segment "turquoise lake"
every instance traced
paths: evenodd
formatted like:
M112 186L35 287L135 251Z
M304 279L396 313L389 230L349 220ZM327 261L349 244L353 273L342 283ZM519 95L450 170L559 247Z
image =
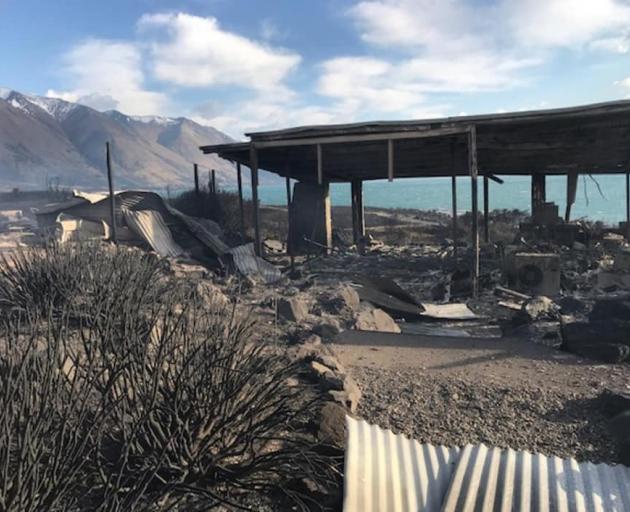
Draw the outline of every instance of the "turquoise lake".
M392 181L372 181L364 183L364 204L369 207L430 209L451 212L451 178L432 178L420 179L411 178ZM594 176L603 192L603 197L599 192L595 181L587 175L579 176L577 196L572 212L572 219L585 217L610 223L616 223L625 219L625 175ZM518 209L530 211L530 177L504 177L505 183L501 184L490 181L490 209ZM566 203L566 176L548 176L546 184L547 200L557 202L563 217ZM271 205L286 205L286 190L283 184L262 186L258 189L261 203ZM471 197L470 180L463 177L457 179L458 211L462 213L470 209ZM332 184L331 189L331 200L333 205L350 205L350 184ZM480 210L482 206L482 182L480 179L479 186ZM251 187L245 187L245 197L251 197Z

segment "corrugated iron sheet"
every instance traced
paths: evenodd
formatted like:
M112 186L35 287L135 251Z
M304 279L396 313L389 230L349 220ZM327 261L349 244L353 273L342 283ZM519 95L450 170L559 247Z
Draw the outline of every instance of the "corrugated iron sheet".
M173 238L160 213L156 211L150 210L135 211L129 210L123 210L123 214L126 221L130 228L143 238L160 256L166 256L175 257L181 255L184 251L176 243Z
M430 445L423 445L402 435L395 435L390 431L347 417L347 435L344 494L344 512L380 512L389 511L396 512L439 511L448 488L459 452L457 448L452 449Z
M573 459L563 459L520 451L469 445L461 449L422 444L391 432L348 417L344 506L346 512L386 512L532 511L617 511L630 511L630 468L603 464L579 463Z
M232 255L234 262L240 273L247 276L256 277L261 277L265 283L269 284L277 281L283 277L280 270L265 260L256 256L253 243L249 243L230 249L228 252Z

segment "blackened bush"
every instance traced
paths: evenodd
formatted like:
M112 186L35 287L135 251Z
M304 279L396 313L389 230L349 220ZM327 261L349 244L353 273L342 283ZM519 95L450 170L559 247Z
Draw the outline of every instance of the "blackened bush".
M108 298L112 301L114 293L124 300L128 296L121 291L126 290L127 294L148 293L147 302L160 295L158 275L162 264L156 258L141 251L123 248L105 247L101 244L61 244L51 241L43 249L37 248L21 249L9 255L0 254L0 310L14 309L44 312L50 308L59 309L65 305L89 302L97 305Z
M335 475L331 459L321 455L297 427L307 422L313 404L304 398L303 390L287 387L286 380L296 370L269 345L251 342L254 323L228 306L206 302L190 283L170 281L152 259L139 258L134 251L92 250L97 265L79 279L81 290L90 290L89 294L73 296L72 300L42 301L39 308L27 307L11 315L2 315L0 338L0 394L0 465L5 480L0 479L0 510L166 510L196 502L207 508L220 504L238 504L247 492L280 493L304 509L312 499L288 487L288 481L305 477L321 486L333 485Z
M92 472L90 465L96 455L100 434L108 412L106 404L98 401L95 385L103 369L95 367L90 359L82 362L82 371L89 379L80 378L78 373L68 372L69 354L64 333L68 330L68 318L53 318L30 317L21 312L16 315L2 316L0 326L0 507L3 512L22 512L46 510L72 510L78 507L85 483L84 478Z
M192 190L183 192L171 200L172 206L189 216L208 218L218 223L224 231L228 242L239 243L243 241L243 229L247 232L253 229L252 220L252 202L244 199L244 226L241 226L241 221L239 199L236 193L228 191L219 191L213 193L203 188L199 193Z

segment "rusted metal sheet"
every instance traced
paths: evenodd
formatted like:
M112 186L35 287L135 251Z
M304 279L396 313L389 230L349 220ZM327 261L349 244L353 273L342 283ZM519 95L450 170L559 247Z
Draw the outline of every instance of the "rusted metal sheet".
M344 503L344 511L401 512L546 511L569 512L630 511L630 468L619 465L580 463L573 459L562 459L522 451L506 450L478 445L468 445L462 449L422 444L391 432L348 417Z

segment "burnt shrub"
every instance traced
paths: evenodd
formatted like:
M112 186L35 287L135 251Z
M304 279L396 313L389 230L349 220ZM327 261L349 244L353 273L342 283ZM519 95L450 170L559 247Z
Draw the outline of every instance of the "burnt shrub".
M228 243L240 243L244 241L242 231L239 200L237 193L226 191L211 192L206 189L201 189L198 193L193 190L184 191L169 201L174 207L189 216L207 218L219 224L223 230ZM244 213L245 233L250 235L253 228L252 221L252 212L253 206L251 200L244 199L243 205Z
M9 315L0 309L0 460L4 477L0 479L0 510L171 510L175 507L207 509L222 504L240 508L252 494L280 495L302 510L319 504L312 496L288 484L297 479L312 481L320 488L333 487L337 476L331 457L322 455L302 427L308 423L318 396L308 399L304 389L287 387L286 380L296 370L273 345L252 341L255 323L232 306L202 298L192 283L171 280L153 259L139 258L136 251L89 248L96 262L88 273L78 269L80 285L67 285L88 293L73 295L71 300L29 302ZM22 259L43 257L34 253L23 253Z
M75 303L88 302L92 305L98 305L114 291L119 294L122 289L131 294L148 293L147 302L160 295L158 275L162 266L158 259L139 250L104 246L99 243L61 244L51 241L42 248L21 248L8 255L0 254L0 310L16 309L43 312ZM125 300L125 294L121 293L120 300Z

